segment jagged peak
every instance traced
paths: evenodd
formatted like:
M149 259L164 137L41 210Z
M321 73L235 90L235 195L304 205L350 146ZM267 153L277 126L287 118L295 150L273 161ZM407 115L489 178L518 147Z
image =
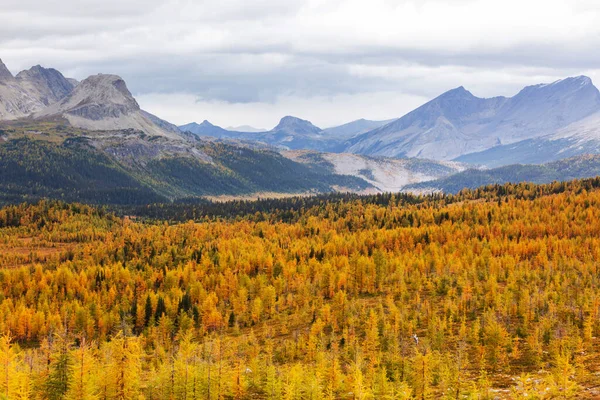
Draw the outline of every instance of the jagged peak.
M518 93L526 93L541 90L545 91L550 90L559 90L562 88L571 88L575 89L584 88L595 87L593 84L592 79L584 75L569 77L562 79L557 80L551 83L545 83L527 86Z
M444 93L437 98L459 98L457 97L471 98L475 97L474 95L463 86L458 87L450 90Z
M32 66L30 69L21 71L16 75L16 78L22 78L27 76L38 75L43 75L49 73L62 75L59 71L53 68L45 68L38 64L39 65Z
M14 79L14 77L3 62L1 58L0 61L0 80L13 79Z

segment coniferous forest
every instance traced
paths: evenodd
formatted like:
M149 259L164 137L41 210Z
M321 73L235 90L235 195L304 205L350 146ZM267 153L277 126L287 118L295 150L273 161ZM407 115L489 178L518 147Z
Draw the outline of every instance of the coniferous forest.
M234 203L178 203L109 210L85 205L46 201L0 208L0 399L19 399L517 399L596 398L600 395L600 274L600 178L566 183L490 186L453 195L424 196L392 195L365 196L341 195Z

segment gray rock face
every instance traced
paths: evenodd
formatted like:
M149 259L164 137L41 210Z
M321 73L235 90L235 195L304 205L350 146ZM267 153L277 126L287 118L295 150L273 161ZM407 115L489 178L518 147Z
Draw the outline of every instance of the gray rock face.
M33 116L40 118L55 116L61 116L65 118L74 126L85 129L94 130L109 130L132 129L139 130L153 136L165 136L174 139L181 139L179 132L174 126L140 109L139 105L127 87L123 79L117 75L100 74L89 77L81 82L62 100L53 104Z
M68 95L73 90L73 84L67 80L58 70L44 68L38 65L26 71L21 71L15 78L6 67L0 59L0 120L21 118L43 109Z
M100 74L89 77L81 82L64 77L59 71L51 68L45 68L38 65L21 72L14 77L0 59L0 120L12 120L25 117L44 118L57 116L66 118L73 126L94 131L130 129L137 130L153 136L163 136L181 140L180 132L176 126L140 109L139 105L128 89L123 79L115 75Z
M32 92L22 87L0 59L0 120L10 120L23 117L31 113L44 107L43 103L39 100L37 91Z
M12 74L8 69L1 59L0 60L0 82L14 79L13 75Z
M37 65L28 70L23 71L18 74L16 78L20 85L27 90L33 93L38 92L40 101L46 106L64 98L74 89L74 84L67 79L58 71L52 68L48 69Z
M90 77L81 82L69 96L44 112L46 115L55 111L60 111L94 121L98 121L107 118L119 118L120 116L139 111L140 107L128 89L123 79L115 75L98 74Z
M170 132L177 133L181 133L181 132L177 126L150 113L143 110L141 110L142 115L149 119L150 121L162 129L163 129Z

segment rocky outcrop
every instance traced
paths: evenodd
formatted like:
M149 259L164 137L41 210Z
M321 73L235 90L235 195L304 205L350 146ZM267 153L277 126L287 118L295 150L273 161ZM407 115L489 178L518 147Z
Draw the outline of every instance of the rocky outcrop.
M22 87L20 85L17 79L12 74L0 59L0 120L11 120L24 117L44 107L43 103L40 102L35 93L31 93Z
M10 80L14 80L14 78L12 74L8 69L1 59L0 60L0 83L2 83Z
M73 90L74 85L58 71L52 68L48 69L37 65L28 70L23 71L16 75L16 79L21 87L25 90L33 94L37 94L38 100L47 106L56 102L67 96Z
M81 82L63 99L53 104L33 116L40 118L56 116L61 116L67 119L71 125L88 130L107 130L136 129L152 136L164 136L174 138L179 138L179 134L175 127L140 109L139 105L127 87L125 81L117 75L100 74L89 77Z

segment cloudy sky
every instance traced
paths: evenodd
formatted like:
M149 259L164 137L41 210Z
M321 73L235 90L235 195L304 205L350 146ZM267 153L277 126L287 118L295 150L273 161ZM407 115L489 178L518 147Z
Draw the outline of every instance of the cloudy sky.
M271 129L283 115L296 115L325 128L359 118L384 119L398 117L444 91L462 85L478 96L514 95L522 86L584 74L600 84L600 0L588 0L253 0L0 0L0 57L14 73L36 64L60 69L65 75L79 79L98 72L119 74L123 77L143 108L177 124L206 119L223 126L248 124Z

